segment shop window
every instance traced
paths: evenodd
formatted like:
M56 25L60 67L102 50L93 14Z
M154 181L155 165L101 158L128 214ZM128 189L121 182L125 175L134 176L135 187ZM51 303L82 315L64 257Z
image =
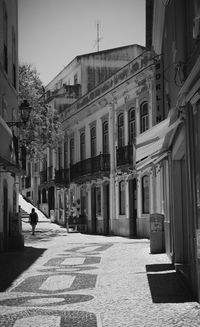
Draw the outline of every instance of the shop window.
M121 215L125 215L125 181L121 181L119 184L119 214Z
M102 188L98 187L96 189L96 216L101 216L101 189Z
M128 113L129 135L129 143L132 144L136 135L136 130L135 115L135 109L133 108L131 108Z
M108 125L108 121L105 121L103 124L103 152L104 154L109 153L109 140Z
M149 177L150 176L146 175L142 177L142 211L144 214L148 214L149 212Z
M148 104L147 102L143 102L140 107L140 132L142 133L146 131L147 129L148 131L149 125L149 117L148 108Z
M119 148L124 146L124 117L123 113L119 115L118 118L118 146Z

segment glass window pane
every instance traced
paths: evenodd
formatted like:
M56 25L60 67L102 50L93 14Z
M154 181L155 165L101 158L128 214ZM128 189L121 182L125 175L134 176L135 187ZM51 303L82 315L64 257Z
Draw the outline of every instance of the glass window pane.
M125 182L123 181L122 180L119 184L119 211L120 215L125 215Z

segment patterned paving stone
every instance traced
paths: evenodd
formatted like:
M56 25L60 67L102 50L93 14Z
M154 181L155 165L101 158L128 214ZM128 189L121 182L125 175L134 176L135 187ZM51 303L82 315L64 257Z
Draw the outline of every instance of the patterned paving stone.
M39 289L43 291L59 291L61 290L70 288L73 282L74 282L75 276L67 275L56 275L52 276L49 276L42 284Z
M92 256L94 257L79 257L81 258L74 257L76 258L72 257L67 259L64 257L59 257L53 258L49 260L48 261L44 266L56 266L56 267L60 266L64 266L64 265L68 267L73 266L85 264L96 264L100 263L101 259L101 257L97 257Z
M34 326L41 327L78 327L76 326L83 327L97 327L97 321L96 317L93 313L82 311L64 311L66 312L58 311L28 310L26 311L20 312L9 315L4 315L0 317L0 327L36 327Z
M49 268L46 268L38 269L38 272L44 272L53 273L51 274L55 273L64 272L66 273L77 272L91 270L95 270L99 268L95 266L90 267L92 266L79 266L73 267L75 266L71 267L64 267L58 266L60 267L51 268L53 267Z
M3 300L0 300L0 305L3 306L23 306L27 307L28 306L32 307L39 306L50 306L61 305L77 303L89 301L93 299L93 296L89 295L75 294L69 294L65 295L64 293L64 295L44 296L41 297L35 296L16 298L7 299Z
M49 275L45 274L46 275L40 275L29 277L27 278L18 285L12 289L12 292L25 292L44 293L51 294L55 293L55 290L48 289L42 290L44 289L41 289L42 284L49 278ZM56 290L57 293L69 291L73 290L77 290L90 288L94 288L96 284L96 280L97 276L96 275L86 274L74 274L75 277L73 283L68 287L63 287L62 289ZM54 275L54 276L58 278L62 278L62 273L58 274Z

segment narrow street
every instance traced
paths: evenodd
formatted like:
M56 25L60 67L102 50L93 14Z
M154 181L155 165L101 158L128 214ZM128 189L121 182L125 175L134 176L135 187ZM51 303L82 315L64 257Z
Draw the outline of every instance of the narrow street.
M0 273L0 326L9 327L30 327L39 326L46 327L69 326L90 327L101 326L105 327L162 326L200 326L200 307L198 303L193 301L181 279L174 271L165 253L153 255L149 253L150 246L148 239L131 239L113 236L107 237L82 234L73 232L67 233L66 229L50 222L47 218L40 217L35 236L31 235L31 229L27 219L23 219L23 229L25 237L25 247L23 252L0 253L1 268Z

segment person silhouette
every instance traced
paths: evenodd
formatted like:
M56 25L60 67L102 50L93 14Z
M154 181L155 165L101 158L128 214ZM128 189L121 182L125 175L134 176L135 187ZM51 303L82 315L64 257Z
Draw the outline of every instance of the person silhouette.
M35 233L35 229L38 221L38 217L37 213L36 213L34 208L32 208L32 210L29 216L29 222L32 227L32 235L36 234Z

